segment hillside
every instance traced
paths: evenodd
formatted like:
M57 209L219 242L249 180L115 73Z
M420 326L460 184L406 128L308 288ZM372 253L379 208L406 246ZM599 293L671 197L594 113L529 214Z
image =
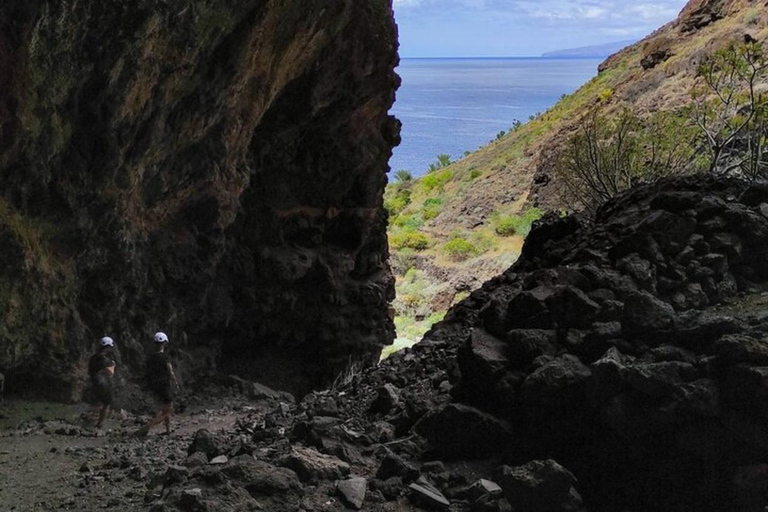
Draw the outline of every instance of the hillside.
M608 58L600 67L598 76L545 112L461 159L412 182L390 185L387 194L390 216L389 231L398 286L399 336L403 335L401 326L411 324L402 303L405 280L401 256L403 252L397 241L416 232L423 236L424 249L411 248L405 251L408 260L424 280L422 300L433 304L433 311L441 311L447 297L476 288L515 260L527 228L526 223L539 212L564 209L560 187L552 172L559 153L581 119L598 103L605 113L628 107L642 116L661 109L674 110L689 101L697 69L704 56L733 41L742 41L746 33L761 42L768 40L768 12L762 2L743 0L693 0L683 9L678 18L637 43ZM475 248L463 262L447 261L445 244L456 237L472 242ZM499 219L524 225L519 236L498 236ZM439 284L443 276L450 276L449 284ZM437 300L432 292L440 288Z

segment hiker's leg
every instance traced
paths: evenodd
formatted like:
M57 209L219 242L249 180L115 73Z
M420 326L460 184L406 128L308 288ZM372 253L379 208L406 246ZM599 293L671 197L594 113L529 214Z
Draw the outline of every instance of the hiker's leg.
M103 428L102 427L107 415L110 408L110 404L106 404L101 407L101 408L99 412L99 417L96 426L97 429Z
M164 404L163 409L163 420L165 425L166 433L169 435L171 430L170 425L172 416L174 411L173 404L169 403L170 404Z
M150 429L155 426L162 422L164 417L164 408L161 408L156 414L145 426L142 430L149 432Z

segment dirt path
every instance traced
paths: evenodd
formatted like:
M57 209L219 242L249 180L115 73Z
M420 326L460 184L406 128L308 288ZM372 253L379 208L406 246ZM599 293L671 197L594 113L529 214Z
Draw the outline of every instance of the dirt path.
M205 428L212 432L231 430L239 417L263 414L267 408L257 404L242 405L220 404L209 407L197 406L176 417L171 436L159 435L163 428L156 428L147 439L140 441L130 437L144 418L125 416L108 419L103 433L80 427L79 415L88 407L24 402L8 402L0 406L0 417L5 429L0 431L0 511L31 512L55 510L91 511L108 509L123 511L146 510L145 497L153 492L146 482L153 480L153 471L160 479L168 464L180 464L187 456L186 450L197 430ZM12 423L17 428L7 428Z

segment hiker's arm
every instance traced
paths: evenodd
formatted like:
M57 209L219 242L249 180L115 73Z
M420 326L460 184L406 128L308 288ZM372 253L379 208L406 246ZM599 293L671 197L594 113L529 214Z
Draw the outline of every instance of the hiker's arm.
M179 388L179 385L171 363L169 361L168 365L168 369L173 385L177 388Z

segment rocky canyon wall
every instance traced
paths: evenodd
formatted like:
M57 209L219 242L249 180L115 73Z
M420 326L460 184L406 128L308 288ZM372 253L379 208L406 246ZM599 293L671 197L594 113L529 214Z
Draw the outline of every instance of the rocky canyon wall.
M59 399L77 398L84 380L85 362L97 339L106 333L118 340L124 367L137 376L154 331L166 330L184 368L208 371L217 366L300 392L330 378L351 359L370 359L395 336L387 305L394 292L387 260L386 216L381 204L391 148L399 142L399 123L388 114L396 88L397 39L390 0L185 0L173 2L162 0L7 0L0 5L0 370L8 375L9 389L30 390Z

